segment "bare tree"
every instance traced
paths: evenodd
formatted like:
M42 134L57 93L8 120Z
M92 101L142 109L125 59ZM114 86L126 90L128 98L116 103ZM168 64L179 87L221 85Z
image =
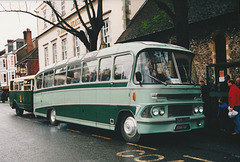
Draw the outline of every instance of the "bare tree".
M184 47L188 49L189 47L189 35L188 18L189 4L189 0L173 0L169 1L173 6L173 11L166 2L167 1L159 0L154 0L158 6L161 10L165 11L172 20L175 28L177 40L177 44Z
M81 23L85 29L87 33L87 36L84 31L80 29L79 31L77 30L68 23L56 9L54 6L52 1L44 1L42 2L46 4L51 8L57 19L57 23L52 22L52 21L26 10L14 10L12 9L8 10L6 9L1 5L4 10L0 12L11 12L24 13L29 14L46 22L54 26L55 27L60 28L70 33L80 39L89 51L93 51L97 49L97 44L98 36L104 24L103 18L102 1L103 0L84 0L85 4L85 8L88 16L88 20L90 24L89 28L84 21L82 17L76 0L73 0L76 11L76 13ZM97 13L93 7L93 3L97 1L98 2Z

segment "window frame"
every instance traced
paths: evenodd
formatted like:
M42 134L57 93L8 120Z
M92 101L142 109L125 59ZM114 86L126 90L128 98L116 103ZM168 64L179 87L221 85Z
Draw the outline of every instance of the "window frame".
M53 59L53 63L57 63L57 43L56 42L52 44L52 49Z
M45 46L44 49L45 62L45 66L49 66L49 55L48 46Z
M62 60L66 60L68 58L67 55L67 38L63 38L61 44L62 42Z
M123 54L114 56L113 63L113 76L114 74L113 79L115 81L123 81L130 80L132 78L132 74L134 67L134 62L133 61L135 60L132 54L130 53L127 53ZM132 65L128 66L132 68L130 69L128 78L124 79L115 79L115 66L116 58L119 57L127 56L128 54L130 56L132 60L131 59L131 64Z
M113 67L112 69L113 65L113 59L110 55L109 57L104 57L99 59L98 64L98 76L97 77L99 82L108 81L112 80L112 71ZM107 70L105 69L104 68L102 72L101 68L101 64L102 60L106 60L104 59L110 59L111 60L110 69L109 79L106 78L106 80L102 80L102 76L100 76L100 71L101 69L101 74L102 74L104 70Z

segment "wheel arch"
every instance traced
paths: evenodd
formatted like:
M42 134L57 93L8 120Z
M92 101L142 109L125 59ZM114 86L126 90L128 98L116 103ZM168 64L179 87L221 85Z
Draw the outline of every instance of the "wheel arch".
M118 114L117 119L116 117L116 122L115 131L120 132L121 121L124 114L128 114L133 117L134 117L134 115L132 111L130 110L121 110Z

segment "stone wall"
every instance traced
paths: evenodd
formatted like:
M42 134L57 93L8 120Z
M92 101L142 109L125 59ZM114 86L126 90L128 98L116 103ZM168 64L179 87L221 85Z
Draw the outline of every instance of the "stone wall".
M232 25L229 25L227 21L225 24L204 24L210 26L205 26L203 25L196 28L190 32L190 50L194 52L196 55L194 59L194 62L196 66L197 73L199 80L203 80L206 81L206 67L207 65L216 63L215 39L215 37L218 33L222 33L225 37L226 41L226 61L229 62L233 62L240 61L240 24L238 23L232 24L234 23L229 23Z

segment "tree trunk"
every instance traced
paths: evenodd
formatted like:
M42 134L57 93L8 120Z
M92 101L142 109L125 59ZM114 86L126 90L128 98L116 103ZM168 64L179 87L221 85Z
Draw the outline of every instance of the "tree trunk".
M175 28L177 40L177 44L186 48L189 49L189 32L188 19L188 15L189 5L187 0L173 0L173 3L175 11L175 18L176 16L175 23Z

